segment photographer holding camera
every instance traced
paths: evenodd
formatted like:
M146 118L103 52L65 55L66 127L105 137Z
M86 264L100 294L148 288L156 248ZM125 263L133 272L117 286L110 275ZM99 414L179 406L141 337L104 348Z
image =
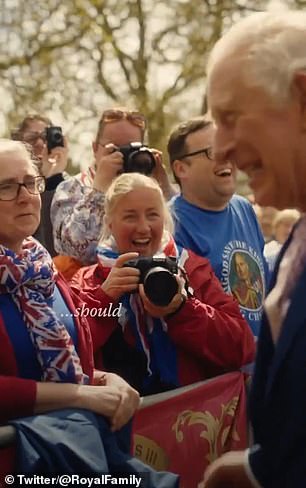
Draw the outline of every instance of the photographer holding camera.
M50 209L55 190L59 184L64 180L63 173L66 168L68 160L68 152L66 139L63 136L61 128L53 125L50 119L44 116L37 114L27 115L21 122L16 129L11 132L11 138L25 143L30 147L34 160L36 161L41 175L46 178L46 190L42 195L41 219L40 224L34 236L45 246L53 258L57 254L54 248L52 225L50 217Z
M208 260L184 249L178 250L171 233L174 226L160 187L155 180L139 173L124 173L114 180L105 195L105 211L103 233L98 248L98 264L81 268L72 280L72 287L89 308L88 319L90 325L97 367L103 366L106 370L118 373L143 395L153 394L172 389L237 369L253 360L255 347L252 333L247 323L241 315L236 301L224 292L219 281L215 276Z
M80 174L65 181L58 187L52 204L51 217L53 222L55 247L58 252L75 258L85 265L95 262L96 257L95 252L99 237L102 232L104 209L104 195L113 180L118 174L128 171L139 171L154 176L160 184L166 198L170 198L174 193L162 161L160 152L143 146L147 122L143 114L123 108L104 110L100 120L96 138L92 145L95 159L94 164Z

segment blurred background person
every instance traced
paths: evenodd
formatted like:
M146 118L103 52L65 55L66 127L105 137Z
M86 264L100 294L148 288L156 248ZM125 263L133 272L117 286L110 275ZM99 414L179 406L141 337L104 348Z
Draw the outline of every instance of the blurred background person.
M178 244L208 259L227 293L233 293L232 288L235 284L238 277L233 276L236 268L231 265L235 260L235 255L242 252L246 254L258 281L263 285L262 294L258 295L259 301L245 301L241 294L235 295L239 303L241 312L251 326L254 336L258 336L262 312L262 303L265 292L267 268L263 255L264 239L254 211L248 200L234 193L236 186L236 166L234 161L215 161L213 157L212 146L214 131L212 122L203 116L182 123L172 131L169 138L168 147L169 158L175 179L180 185L181 193L170 201L170 206L175 224L175 239Z
M89 168L78 175L70 178L59 185L52 203L51 215L53 226L55 249L61 254L75 258L83 265L89 264L96 261L96 249L103 226L104 204L104 195L113 179L124 170L124 157L119 148L134 142L144 143L147 123L145 116L137 110L130 110L126 108L106 109L101 115L95 140L92 144L94 156L94 162ZM158 150L153 150L154 167L151 173L157 180L167 198L173 195L174 191L162 162L162 155Z
M266 206L262 207L258 206L257 214L260 226L264 237L265 243L269 242L275 238L274 233L274 228L273 223L275 218L276 218L278 211L276 208L270 206Z
M64 176L64 172L67 166L68 160L67 140L63 137L54 140L52 149L48 150L48 144L46 130L48 128L53 127L51 120L44 116L37 114L29 114L20 123L17 128L10 133L13 140L18 140L28 144L37 163L41 175L46 178L46 188L42 198L41 217L39 226L35 233L35 237L47 248L53 258L57 253L54 248L53 239L53 232L50 214L50 209L55 190L59 183L63 182ZM56 145L58 142L64 145Z
M294 209L286 209L277 212L273 222L273 233L274 239L269 242L265 245L264 252L265 257L268 263L269 268L272 273L278 256L281 249L283 245L287 240L294 226L299 219L301 215L299 211Z

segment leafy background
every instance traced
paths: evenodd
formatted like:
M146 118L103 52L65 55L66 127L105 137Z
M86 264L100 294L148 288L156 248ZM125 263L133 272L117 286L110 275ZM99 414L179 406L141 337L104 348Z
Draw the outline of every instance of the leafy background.
M56 125L62 125L69 141L71 160L68 172L74 173L91 162L91 142L95 134L99 117L104 108L115 105L125 105L137 107L145 113L149 120L148 144L164 150L168 134L176 123L205 111L205 70L208 53L221 34L235 21L253 11L269 9L306 8L306 0L269 1L257 0L79 0L0 0L0 95L1 99L0 136L8 136L12 128L28 113L36 112L50 116ZM244 180L240 178L240 192L245 192Z

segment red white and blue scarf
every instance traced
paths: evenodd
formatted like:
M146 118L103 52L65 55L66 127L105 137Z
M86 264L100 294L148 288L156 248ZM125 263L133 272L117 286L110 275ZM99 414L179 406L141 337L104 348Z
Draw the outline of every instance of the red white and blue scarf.
M163 383L176 387L180 386L178 376L176 350L174 345L168 334L167 324L163 318L155 318L151 316L145 311L140 297L138 293L129 293L119 298L122 305L122 312L119 318L119 323L124 331L127 326L130 327L133 333L137 350L141 351L145 354L146 360L148 377L145 381L145 385L150 385L150 376L153 380L157 375ZM104 274L106 274L107 268L111 269L119 255L116 244L112 237L105 242L100 243L97 249L97 255L99 263L103 266ZM179 266L183 268L188 255L186 251L179 250L170 234L165 233L161 249L154 255L160 257L173 256L177 257Z
M56 314L47 302L52 298L55 284L55 271L51 257L44 247L32 237L23 241L22 251L18 254L7 248L0 246L0 294L9 294L20 312L28 331L36 352L38 361L43 371L42 381L59 382L68 382L81 384L88 383L88 376L83 373L80 361L71 338L65 327L59 320Z

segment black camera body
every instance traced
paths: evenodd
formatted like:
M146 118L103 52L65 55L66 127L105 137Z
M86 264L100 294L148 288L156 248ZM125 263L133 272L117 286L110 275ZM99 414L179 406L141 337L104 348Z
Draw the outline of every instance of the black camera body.
M143 283L145 293L152 303L158 306L167 306L178 292L179 287L175 276L178 272L178 268L177 259L172 256L168 257L141 257L134 260L127 261L124 265L124 267L132 267L140 270L140 283Z
M62 131L62 128L58 126L51 126L46 128L45 134L48 151L50 153L53 148L58 147L64 147L64 139Z
M130 142L132 143L119 147L118 149L123 155L123 172L125 173L136 172L141 173L146 175L150 175L153 171L155 167L155 159L153 151L149 148L140 142Z

